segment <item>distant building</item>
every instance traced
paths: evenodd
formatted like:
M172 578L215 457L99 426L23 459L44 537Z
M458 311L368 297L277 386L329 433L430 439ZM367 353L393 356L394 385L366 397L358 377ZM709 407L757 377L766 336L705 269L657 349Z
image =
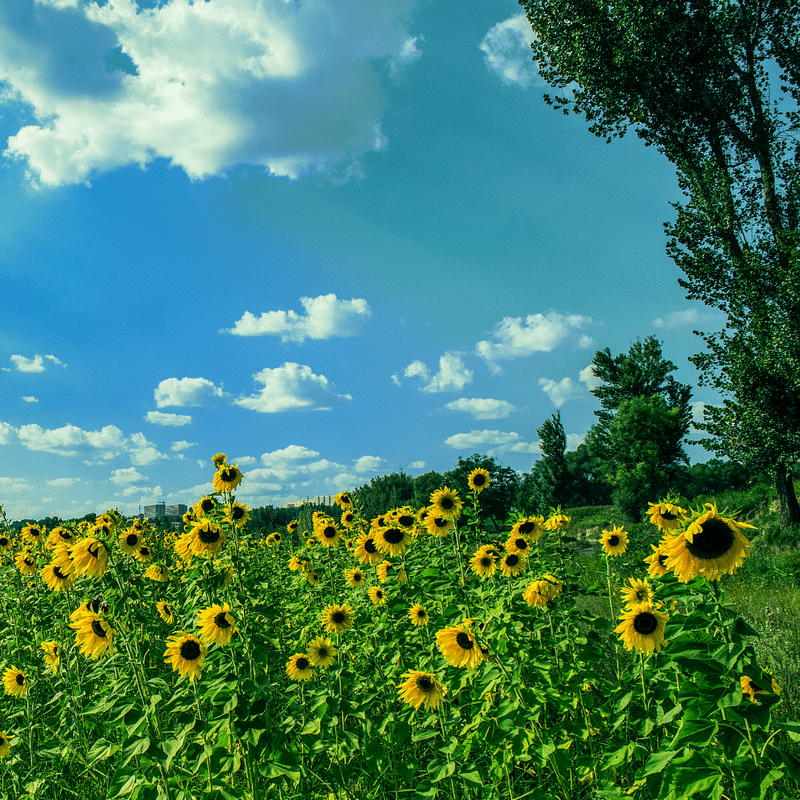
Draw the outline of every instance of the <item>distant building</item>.
M172 504L166 506L165 513L166 517L182 517L187 511L187 504Z
M148 505L144 506L144 519L163 519L166 515L166 506L165 501L163 501L154 505Z

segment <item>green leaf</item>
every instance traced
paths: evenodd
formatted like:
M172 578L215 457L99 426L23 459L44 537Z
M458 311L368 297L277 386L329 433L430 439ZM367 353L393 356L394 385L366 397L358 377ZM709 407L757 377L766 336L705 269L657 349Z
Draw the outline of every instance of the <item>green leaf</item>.
M676 750L667 750L655 753L651 753L648 757L642 769L641 777L661 772L665 767L680 751Z

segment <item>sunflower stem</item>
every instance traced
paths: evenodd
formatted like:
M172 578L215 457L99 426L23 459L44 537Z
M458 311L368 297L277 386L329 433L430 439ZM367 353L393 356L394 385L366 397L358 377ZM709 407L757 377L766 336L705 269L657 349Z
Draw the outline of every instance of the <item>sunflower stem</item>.
M610 560L609 554L605 553L606 567L607 589L609 603L610 615L610 620L613 627L615 619L615 615L613 603ZM620 676L620 670L618 646L615 640L614 646L615 652L615 669L617 682L619 682Z

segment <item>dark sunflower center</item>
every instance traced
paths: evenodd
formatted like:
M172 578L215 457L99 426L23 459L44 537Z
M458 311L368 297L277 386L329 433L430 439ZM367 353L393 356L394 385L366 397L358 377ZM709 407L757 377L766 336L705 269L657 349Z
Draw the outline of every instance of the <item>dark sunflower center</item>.
M414 522L414 517L405 513L398 518L398 523L402 526L406 527L410 527Z
M142 556L146 557L150 555L150 551L149 550L146 546L142 546L139 551Z
M301 657L296 660L295 665L297 670L303 671L309 668L309 663L308 659L304 657Z
M485 568L488 568L492 563L492 558L488 556L483 556L480 561L480 565Z
M486 477L481 473L477 473L473 478L473 484L476 486L480 486L484 485L486 481Z
M220 477L223 482L230 482L236 479L236 471L229 468L224 468L220 473Z
M31 557L27 556L24 559L24 563L28 566L33 566L35 562L34 561Z
M217 628L222 629L226 629L230 627L230 624L227 619L227 613L223 612L216 615L214 619L214 623Z
M383 537L386 542L390 544L396 544L400 543L404 539L404 535L403 531L397 528L388 528L383 532Z
M100 548L102 544L99 540L87 546L87 552L94 558L99 558L99 554Z
M234 507L232 514L232 518L237 521L243 518L245 514L245 510L240 507Z
M8 538L3 536L4 537L0 537L0 547L4 547L8 545L9 541L9 539Z
M659 553L658 556L658 563L660 567L664 568L666 563L666 559L667 559L666 555Z
M163 611L167 616L171 616L172 615L172 611L171 607L167 604L163 604Z
M54 566L53 569L53 575L57 578L61 580L63 580L67 578L67 577L68 576L61 572L60 568L58 566Z
M457 634L456 638L456 642L459 647L463 650L470 650L474 648L474 643L467 633L462 631Z
M23 686L25 682L25 678L23 674L21 673L17 673L15 677L16 682L19 686Z
M611 547L615 547L619 545L620 541L619 537L616 535L608 537L607 544Z
M198 531L198 536L201 542L205 544L212 544L217 542L220 538L218 529L210 526L206 528L200 528Z
M643 589L640 589L636 591L635 596L637 600L642 601L646 599L647 599L648 595L647 591Z
M444 528L448 526L448 520L442 517L438 517L434 519L434 524L439 528Z
M421 692L426 693L430 692L433 689L433 685L430 679L424 676L417 676L417 687Z
M192 639L182 642L179 649L179 653L182 659L186 661L194 661L200 656L201 652L200 646L198 642Z
M138 534L129 534L126 538L126 544L130 547L134 547L138 543L139 539Z
M204 513L208 513L214 509L216 504L214 500L209 498L210 499L203 500L201 504L201 508Z
M375 546L374 542L372 538L367 538L364 543L364 549L367 553L374 554L378 552Z
M100 599L95 599L88 602L87 607L94 613L98 613L102 602Z
M528 534L532 533L535 529L535 523L531 521L526 521L519 526L519 532L523 534Z
M93 620L91 624L92 631L97 637L105 639L107 636L105 629L102 623L98 620Z
M677 515L674 514L669 511L665 511L660 515L663 520L670 521L677 519Z
M328 539L335 538L337 534L337 530L331 526L327 526L323 531L323 536Z
M351 505L352 501L349 495L345 494L346 495L343 495L341 499L341 503L344 505Z
M323 659L327 658L329 655L329 650L325 647L320 647L318 650L318 658Z
M425 610L423 609L418 609L416 613L417 618L422 619L426 618L427 614Z
M650 635L654 633L658 626L658 619L651 613L647 612L644 612L637 614L633 621L633 627L636 632L643 635Z
M509 554L506 558L505 562L508 567L513 567L517 565L520 561L519 557L515 554Z
M451 510L454 506L454 502L453 498L448 496L443 496L439 501L439 505L442 509L447 510Z
M361 573L354 573L352 577L353 582L357 583L361 581L363 577Z
M381 591L383 590L377 590L375 594L376 598L379 599L383 599L384 595L385 594Z
M336 611L331 615L331 619L334 624L343 624L346 620L346 614L341 611Z
M730 552L735 540L734 533L726 523L717 518L711 518L701 525L701 531L695 534L692 542L686 542L686 547L695 558L709 560L721 557Z

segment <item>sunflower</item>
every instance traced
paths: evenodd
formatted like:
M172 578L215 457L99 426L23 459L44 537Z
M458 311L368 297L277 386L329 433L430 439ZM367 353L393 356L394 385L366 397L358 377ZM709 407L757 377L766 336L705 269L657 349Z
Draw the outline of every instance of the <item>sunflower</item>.
M328 633L341 631L353 627L353 610L349 604L340 605L334 604L330 604L323 609L322 616L322 620Z
M238 524L245 525L250 519L249 511L252 508L237 501L227 508L225 514L226 520L231 524Z
M452 520L441 516L437 516L433 513L429 513L425 520L425 526L430 534L440 538L445 536L453 529L454 525Z
M344 510L347 509L351 509L353 506L353 501L351 495L347 492L339 492L334 498L334 503Z
M70 616L71 622L75 622L82 617L96 615L102 612L107 612L109 607L103 598L94 598L96 599L84 601Z
M222 605L214 604L198 612L194 625L200 629L200 637L208 644L214 643L223 646L229 645L233 635L236 630L234 617L230 612L230 608L228 602Z
M13 737L4 730L0 731L0 761L6 757L10 754L11 747L10 740Z
M79 645L81 654L92 659L98 659L107 649L113 656L113 636L117 633L109 624L97 614L91 613L78 617L69 627L76 631L76 644Z
M44 530L36 524L28 524L21 529L22 541L34 545L43 540Z
M412 529L417 521L417 517L413 510L408 506L404 506L394 510L391 514L391 520L392 524L408 530Z
M139 550L143 543L141 532L129 527L128 529L122 531L119 538L119 541L121 548L125 553L133 555Z
M626 552L628 544L628 533L624 530L622 526L615 526L611 531L603 530L600 542L604 551L607 556L617 556Z
M470 561L471 570L477 575L482 578L488 577L494 574L497 568L497 560L492 554L485 552L477 551Z
M659 529L665 532L670 532L679 528L682 522L689 518L686 510L670 502L660 502L658 503L648 503L649 507L646 513L650 516L650 520L653 524L657 525Z
M356 542L354 553L359 559L360 563L364 564L375 565L381 562L382 555L376 547L374 537L370 532L359 537Z
M383 560L379 565L377 571L378 576L382 584L386 583L392 571L397 569L393 563L387 560Z
M325 547L332 547L337 544L341 536L341 530L336 522L330 518L327 517L320 520L319 524L314 524L314 535L319 542Z
M146 577L156 582L165 582L169 580L169 572L168 568L157 564L150 564L145 573Z
M446 486L432 493L430 498L431 512L432 515L454 521L460 517L463 503L456 491Z
M408 581L406 570L403 566L397 566L395 576L395 581L399 584L406 584Z
M319 583L320 577L319 573L313 569L309 569L305 574L305 578L308 583L313 586L317 585Z
M411 542L411 537L407 528L396 526L388 526L379 529L373 533L373 538L376 548L385 555L398 556L402 554Z
M489 486L490 482L490 476L488 471L483 468L477 468L472 471L468 477L468 484L470 489L477 494L481 492Z
M287 530L290 534L294 534L298 530L299 526L299 521L296 519L291 521L287 526Z
M328 638L320 636L313 640L307 647L307 654L310 662L314 667L328 668L333 664L336 651L332 641Z
M521 572L526 562L526 555L512 552L508 552L500 558L500 568L504 576L509 577L517 577Z
M167 647L164 653L164 662L172 665L173 671L177 671L182 677L187 675L193 681L199 678L207 650L206 646L203 641L191 634L183 632L178 632L167 638Z
M187 565L190 563L193 557L191 547L195 537L195 528L191 527L190 529L176 538L173 545L174 551L180 561Z
M664 646L664 631L668 616L664 613L655 609L652 605L645 604L623 611L620 617L622 621L615 629L615 633L619 634L618 638L622 641L626 649L648 654L658 651Z
M426 711L438 709L445 692L445 689L432 673L410 670L401 676L406 679L398 688L398 694L403 701L418 710L423 703Z
M17 554L15 559L15 563L17 567L23 575L34 575L37 570L37 562L26 550Z
M550 531L567 529L571 521L571 517L561 512L560 507L544 522L544 529Z
M748 695L751 703L757 702L756 694L769 695L771 692L761 688L748 676L741 676L740 683L742 689L743 695ZM770 675L772 694L780 694L781 689L775 680Z
M60 664L60 659L61 647L56 641L53 640L40 643L44 654L43 657L46 665L50 666L54 674L57 672Z
M17 697L24 697L27 691L29 683L27 677L19 670L12 666L4 671L3 680L6 694Z
M647 579L642 580L634 578L630 578L630 587L624 587L621 591L623 603L630 609L643 605L651 606L654 602L654 593L647 580Z
M512 533L505 542L504 547L507 552L522 556L526 556L530 551L530 542L524 535Z
M544 532L542 516L536 517L521 517L512 528L509 539L522 537L527 538L530 542L534 542L538 540Z
M295 653L289 660L286 665L286 672L290 679L294 681L304 681L310 679L313 675L313 667L309 658L305 653Z
M351 510L344 510L340 517L340 524L344 527L348 529L352 528L354 526L356 519L355 513Z
M46 545L52 547L63 543L68 545L73 543L75 539L74 533L68 528L64 526L57 526L49 533Z
M168 603L164 601L158 601L156 604L156 608L160 617L161 617L163 621L169 624L174 624L174 612L172 606Z
M73 578L71 574L71 570L66 568L61 564L53 562L42 568L41 575L42 579L51 591L60 591L72 589L73 584Z
M212 480L212 485L217 492L226 492L231 493L239 486L243 478L243 473L239 470L238 465L226 465L219 466Z
M149 563L152 559L152 552L150 548L143 543L134 555L134 558L142 563Z
M220 452L216 454L212 457L212 462L214 466L218 468L223 465L227 462L227 458L226 454Z
M213 496L205 496L198 501L193 508L197 517L204 515L209 514L217 508L218 502Z
M550 601L558 597L562 591L563 585L553 576L548 574L539 579L532 582L523 592L523 598L529 606L534 607L543 608L547 606Z
M216 557L227 541L225 534L222 528L217 524L208 520L201 520L194 523L191 534L191 538L188 541L188 548L191 553L198 556L212 557Z
M473 670L483 661L485 657L469 624L465 621L461 626L447 627L437 632L436 637L437 644L441 652L451 665L458 667L464 667L469 670Z
M648 573L650 577L655 579L666 575L669 571L666 566L666 556L661 550L661 545L657 546L651 544L651 547L654 552L651 556L646 557L644 560L648 565Z
M76 576L85 575L92 577L99 577L103 575L108 565L109 552L108 547L104 541L96 537L89 536L82 539L75 544L70 553L73 564L73 571Z
M311 568L312 563L310 557L304 554L300 554L292 557L289 562L288 566L291 571L295 571L304 572Z
M673 570L681 583L701 575L709 580L718 580L722 574L733 574L749 555L751 543L741 532L740 528L754 528L754 526L720 515L714 503L706 503L707 512L698 515L685 530L669 539L663 546L663 551L667 557L666 567Z
M5 534L0 534L0 550L7 551L11 549L12 543L11 539Z
M412 624L418 627L423 627L428 625L430 621L429 615L425 608L419 604L414 604L409 608L408 615Z
M368 595L371 601L374 605L383 606L386 604L387 599L384 591L379 587L373 586L368 590Z
M357 588L363 585L364 581L364 575L360 568L355 568L351 569L345 569L344 572L347 583L353 588Z

